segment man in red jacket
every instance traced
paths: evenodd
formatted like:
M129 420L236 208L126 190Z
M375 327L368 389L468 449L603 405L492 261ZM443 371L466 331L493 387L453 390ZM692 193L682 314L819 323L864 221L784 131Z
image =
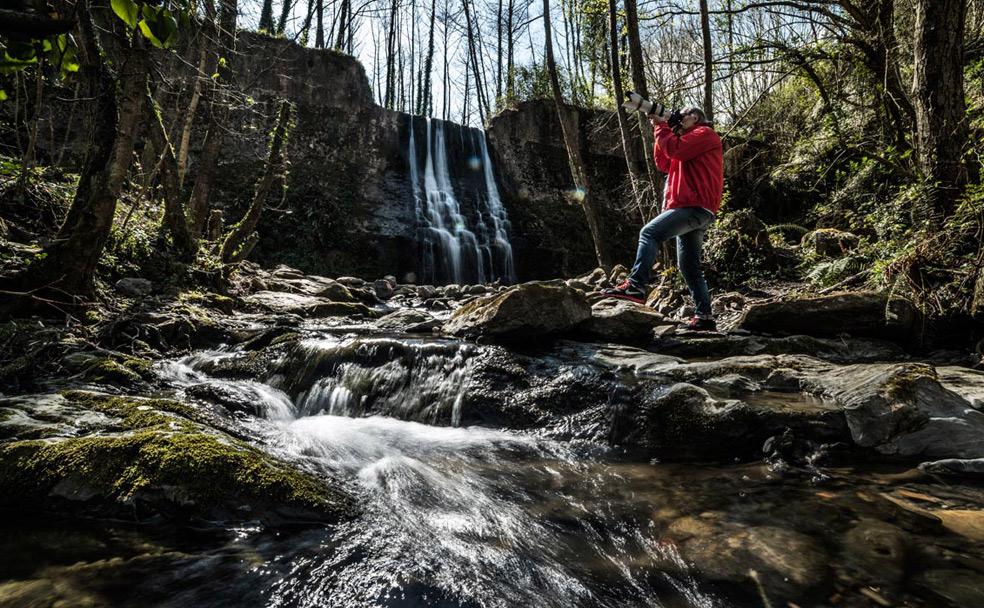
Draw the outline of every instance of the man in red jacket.
M664 197L663 212L641 229L635 263L627 279L614 288L603 291L606 295L645 303L651 270L661 242L673 237L677 239L678 266L695 302L696 313L689 323L690 328L698 330L712 330L716 328L712 313L710 296L700 263L703 237L706 229L714 220L720 205L723 189L723 150L720 138L706 120L701 109L692 107L682 110L682 121L675 131L667 123L669 112L653 117L655 143L654 152L657 167L667 175Z

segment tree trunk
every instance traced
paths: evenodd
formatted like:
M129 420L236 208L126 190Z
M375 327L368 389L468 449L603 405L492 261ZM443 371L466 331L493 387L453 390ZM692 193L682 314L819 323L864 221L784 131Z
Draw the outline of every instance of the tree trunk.
M609 21L610 49L612 61L612 71L613 91L616 101L616 112L622 143L623 150L634 200L642 222L646 219L643 209L643 200L641 192L642 179L637 170L631 154L632 142L628 126L628 118L625 110L621 105L621 101L624 97L621 76L619 57L617 10L616 0L609 0Z
M263 0L260 19L259 21L258 28L261 31L269 33L273 33L274 29L273 18L273 9L272 0Z
M636 0L625 0L626 28L629 49L630 69L632 77L634 91L643 97L649 99L649 93L644 70L643 55L639 29ZM663 178L655 166L653 155L654 144L652 127L648 119L641 113L637 113L639 130L643 147L643 153L646 163L648 182L651 192L648 198L652 207L658 210L661 203L663 184ZM651 214L647 213L643 219L644 223Z
M215 34L215 10L213 0L205 0L204 5L206 18L204 28L204 35L200 37L200 57L191 99L184 116L179 146L176 159L176 169L179 186L183 187L187 166L187 162L193 125L202 94L203 84L214 72L215 66L209 64L209 42ZM212 59L217 61L217 57Z
M228 112L223 86L228 86L230 73L228 65L222 65L220 61L215 65L219 78L212 91L211 110L203 149L198 163L199 168L188 206L192 234L196 239L201 235L208 215L208 204L219 156L223 146L225 123ZM235 33L237 14L237 0L220 0L220 10L217 43L215 50L216 57L235 52Z
M350 6L350 0L342 0L342 3L339 16L339 25L338 36L334 47L339 50L344 50L346 39L346 29L348 25Z
M423 80L420 92L419 114L428 116L432 115L433 111L432 89L431 88L433 66L434 44L434 33L436 22L436 0L432 0L427 52L425 59L423 71Z
M514 85L514 12L515 0L509 0L507 15L507 24L506 28L508 37L507 43L506 60L506 95L509 102L513 101L515 96Z
M316 14L316 28L315 47L321 49L325 48L324 23L324 19L323 15L324 11L324 0L318 0L315 8Z
M704 90L703 111L707 121L714 122L713 93L713 56L711 42L711 35L709 22L708 5L707 0L700 0L700 17L703 45L704 67Z
M469 58L470 56L474 75L474 81L480 120L484 126L488 110L488 105L483 96L483 83L481 75L478 57L478 53L474 30L473 22L469 8L470 0L463 0L464 13L466 18L466 24Z
M277 34L284 34L287 21L290 16L291 9L293 6L291 0L284 0L283 3L281 13L277 24L276 31Z
M161 226L161 231L169 235L180 259L187 262L193 261L197 250L196 235L192 234L184 208L176 159L156 102L148 92L145 97L150 119L150 136L155 148L161 151L159 163L164 202L164 210Z
M257 183L253 199L244 217L230 229L222 244L220 256L223 263L228 264L242 261L248 253L246 245L252 241L249 250L256 241L253 236L271 189L276 180L283 178L283 173L285 150L291 113L291 104L286 101L281 101L276 126L274 130L267 160L263 173Z
M543 22L545 41L545 53L552 92L573 179L576 190L576 195L585 214L587 223L593 242L598 263L604 270L611 268L610 259L603 241L602 226L600 215L593 205L586 169L582 158L576 129L564 104L556 67L553 51L549 0L543 0Z
M63 296L92 296L94 289L94 279L98 262L110 234L118 197L131 164L147 88L148 59L146 50L142 47L132 48L125 53L117 83L105 62L87 2L79 5L78 39L80 63L79 73L91 105L89 148L72 205L55 239L44 251L40 259L13 280L14 289L33 292L64 302Z
M940 223L953 209L966 177L961 159L967 139L966 110L963 81L963 34L966 15L966 0L917 0L916 7L914 58L914 92L918 157L920 168L931 189L929 204L935 221Z

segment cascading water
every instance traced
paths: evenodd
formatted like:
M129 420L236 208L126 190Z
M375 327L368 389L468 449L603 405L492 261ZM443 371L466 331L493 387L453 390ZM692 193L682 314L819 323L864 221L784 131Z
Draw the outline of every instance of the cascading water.
M717 608L724 605L701 590L674 549L652 533L648 512L613 497L637 492L625 489L634 468L596 461L590 454L595 449L516 432L429 425L370 414L384 412L406 418L423 411L423 420L443 425L456 422L462 389L468 384L476 346L450 341L319 335L302 341L266 381L218 379L206 373L249 353L205 352L160 366L161 372L190 395L202 383L222 385L224 394L240 395L257 414L243 422L266 450L337 479L349 480L360 497L362 512L356 520L268 547L262 536L251 542L249 530L241 530L239 543L259 548L248 571L227 575L228 584L242 585L242 605L320 606L571 607L659 606L668 597L674 606ZM187 600L210 606L210 598L200 595ZM647 565L642 571L624 566L627 562Z
M496 185L484 131L454 126L471 135L461 149L473 148L464 160L471 171L481 171L482 190L475 193L476 204L470 214L465 212L456 193L449 164L445 122L425 118L426 143L423 175L421 179L413 117L409 126L408 150L409 172L415 205L421 251L420 281L433 284L458 283L484 283L498 280L507 283L515 282L512 248L509 239L509 222Z

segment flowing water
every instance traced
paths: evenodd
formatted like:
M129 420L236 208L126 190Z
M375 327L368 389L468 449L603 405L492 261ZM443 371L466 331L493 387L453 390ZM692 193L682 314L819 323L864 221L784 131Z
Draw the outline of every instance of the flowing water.
M515 282L512 248L509 239L509 221L496 185L484 131L462 127L427 117L425 121L425 152L422 178L412 119L409 127L408 148L409 172L418 225L420 229L421 263L420 280L432 284L458 283L484 283L498 280L507 283ZM461 150L464 158L453 158L458 164L466 166L468 171L481 175L480 189L469 196L477 202L470 214L464 210L456 192L449 160L449 145L446 134L447 129L462 134Z
M301 345L297 368L249 380L220 379L213 372L242 354L235 351L206 351L158 365L178 396L213 383L253 410L238 419L257 447L339 480L357 496L362 512L355 520L331 526L274 531L258 526L169 530L115 524L48 521L26 527L7 520L0 542L0 570L36 580L76 599L126 606L266 606L617 607L652 606L708 608L763 605L763 597L782 592L782 582L766 584L761 595L709 582L689 569L666 531L689 518L726 522L743 529L789 529L815 539L835 556L838 535L875 509L867 496L878 493L877 474L848 470L822 478L787 474L760 463L710 466L653 463L591 441L561 441L538 434L459 426L462 389L467 383L478 346L449 340L341 335L315 331ZM800 598L803 606L823 604L826 598Z

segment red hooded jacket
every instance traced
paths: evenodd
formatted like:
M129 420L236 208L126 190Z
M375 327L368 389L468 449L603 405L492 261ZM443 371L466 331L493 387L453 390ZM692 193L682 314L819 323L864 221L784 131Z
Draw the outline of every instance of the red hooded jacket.
M723 163L723 151L721 139L711 127L699 124L677 137L665 122L660 122L654 129L654 156L658 169L668 174L663 210L699 206L716 214L720 206L724 186Z

